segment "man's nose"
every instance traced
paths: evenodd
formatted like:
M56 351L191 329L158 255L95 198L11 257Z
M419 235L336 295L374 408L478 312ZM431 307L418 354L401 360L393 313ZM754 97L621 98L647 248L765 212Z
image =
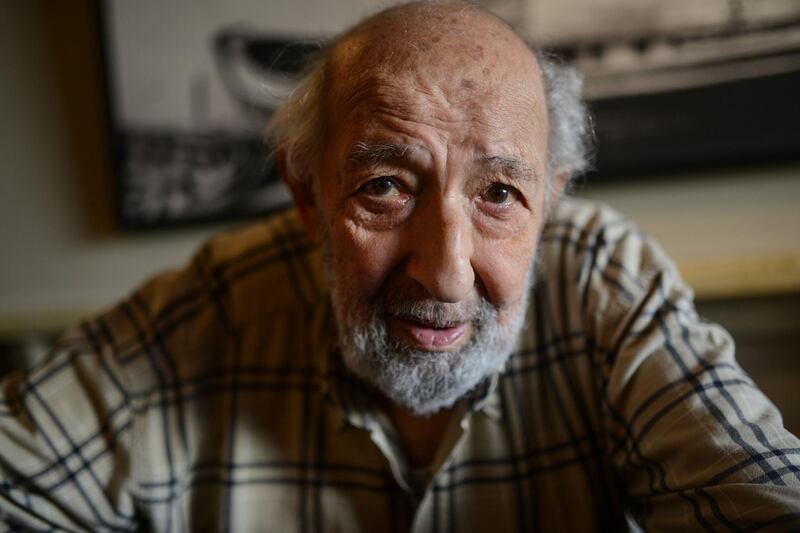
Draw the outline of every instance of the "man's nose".
M406 274L424 287L432 297L441 302L452 303L462 301L471 291L475 282L475 274L472 266L473 246L471 228L468 217L462 206L452 203L436 206L418 218L413 225L413 230L409 236L411 253L406 264Z

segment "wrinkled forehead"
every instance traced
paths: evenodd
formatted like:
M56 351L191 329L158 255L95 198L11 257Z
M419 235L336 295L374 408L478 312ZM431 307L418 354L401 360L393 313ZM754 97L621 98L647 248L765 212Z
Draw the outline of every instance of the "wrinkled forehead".
M509 60L524 59L532 61L532 56L525 45L505 23L491 15L473 8L445 5L419 5L384 11L356 26L346 33L335 43L332 55L334 64L347 68L388 68L406 70L422 62L433 68L445 68L459 62L461 66L504 57Z
M399 89L411 88L435 95L439 92L447 95L451 103L470 105L476 113L485 112L492 114L517 113L522 109L530 113L530 120L539 124L547 123L546 105L541 74L535 58L527 47L508 26L493 16L470 7L444 4L401 8L384 12L356 27L341 38L331 50L326 71L329 111L347 108L347 103L369 92L396 92L398 105L403 105Z

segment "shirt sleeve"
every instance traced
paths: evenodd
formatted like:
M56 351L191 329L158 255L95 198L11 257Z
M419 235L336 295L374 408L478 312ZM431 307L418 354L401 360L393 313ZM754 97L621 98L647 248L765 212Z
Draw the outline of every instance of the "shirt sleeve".
M614 265L620 281L604 307L600 337L606 351L603 390L612 461L625 488L630 508L640 525L648 531L787 531L800 529L800 441L783 427L781 414L735 361L734 344L726 330L699 317L694 308L692 291L682 282L673 263L647 238L632 234L622 237L607 259Z
M102 339L102 332L97 324L88 325L65 337L50 360L26 374L11 375L0 384L0 522L12 530L132 530L136 528L133 500L127 490L128 446L133 417L122 368Z

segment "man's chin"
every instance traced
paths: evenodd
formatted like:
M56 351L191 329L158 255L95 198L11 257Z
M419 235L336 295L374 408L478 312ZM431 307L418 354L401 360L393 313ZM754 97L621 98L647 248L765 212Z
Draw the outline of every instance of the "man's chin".
M400 318L392 318L387 321L389 335L401 344L418 351L429 352L451 352L459 349L468 343L473 331L472 322L464 322L449 324L443 327L437 327L412 320Z

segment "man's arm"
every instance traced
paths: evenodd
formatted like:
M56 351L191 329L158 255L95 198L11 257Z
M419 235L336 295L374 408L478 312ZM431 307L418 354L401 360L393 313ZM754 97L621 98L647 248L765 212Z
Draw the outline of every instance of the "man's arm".
M629 278L628 293L633 296L619 316L613 335L605 339L610 355L604 398L611 442L612 458L626 488L629 502L638 520L647 530L666 531L706 530L713 531L786 531L800 529L800 441L783 427L780 414L735 361L733 340L721 327L702 320L695 311L690 290L683 284L673 264L648 239L635 238L623 239L613 255L620 269L644 274Z
M133 416L122 369L102 338L102 332L96 322L63 340L54 357L28 373L12 375L0 383L0 522L13 529L49 530L53 528L72 530L136 529L133 501L127 491L128 451Z

